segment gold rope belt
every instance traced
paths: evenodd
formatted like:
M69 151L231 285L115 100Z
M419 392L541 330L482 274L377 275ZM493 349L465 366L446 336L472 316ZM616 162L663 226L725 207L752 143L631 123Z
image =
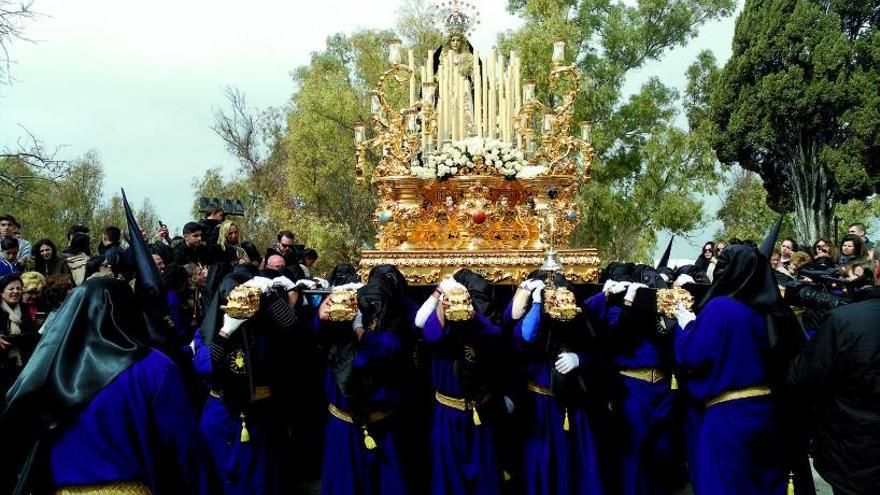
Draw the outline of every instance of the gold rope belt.
M94 485L79 485L59 487L55 492L55 495L151 495L151 491L144 483L135 481L117 481Z
M354 424L354 420L350 413L345 412L331 403L328 406L328 410L334 417L350 424ZM377 411L370 414L367 420L368 423L374 423L382 420L390 416L393 412L393 410L388 411Z
M534 382L529 381L527 385L528 390L539 395L552 396L554 395L550 389L542 386Z
M625 369L617 371L620 375L652 383L656 383L663 380L666 376L664 372L655 368L640 368L636 369Z
M435 390L435 398L439 404L464 412L468 410L472 410L472 419L475 426L479 426L482 425L478 410L478 406L488 401L488 396L483 402L479 404L475 402L469 402L462 398L458 398L447 396Z
M252 401L257 401L264 400L271 397L271 387L267 386L259 386L255 387ZM221 393L219 390L211 389L209 393L213 397L217 398L221 398Z
M529 381L527 385L528 390L539 395L553 397L554 395L550 389L542 386L534 382ZM563 407L564 418L563 419L563 424L562 426L564 431L570 431L570 424L569 420L568 407Z
M706 402L706 406L707 408L717 404L734 400L771 395L771 389L767 386L758 385L737 390L724 392Z

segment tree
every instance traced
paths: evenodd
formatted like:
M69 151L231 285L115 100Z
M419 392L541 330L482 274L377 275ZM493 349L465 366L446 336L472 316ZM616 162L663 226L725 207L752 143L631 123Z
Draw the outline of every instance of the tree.
M719 239L730 239L735 237L744 240L749 239L760 243L779 215L767 205L767 195L759 175L751 172L738 168L733 170L726 178L727 189L722 199L722 204L715 217L724 224L715 236ZM790 236L793 232L793 221L789 216L783 224L782 236Z
M722 70L719 82L712 90L710 115L716 129L712 134L713 145L721 162L738 165L761 175L771 206L778 211L793 211L797 236L808 242L829 234L836 205L851 199L864 198L880 188L880 35L877 31L878 14L876 2L793 0L749 0L737 21L732 56Z
M595 122L593 145L596 151L591 182L580 193L582 221L569 240L572 246L595 246L604 259L649 259L656 241L656 231L663 229L678 233L690 231L702 224L702 194L714 192L719 181L713 154L695 121L688 132L677 125L682 109L692 107L691 99L682 100L678 92L655 79L647 81L635 95L623 100L621 89L628 75L650 62L659 60L670 48L686 44L706 21L729 15L735 3L729 0L662 0L638 3L583 0L512 0L509 5L512 11L524 17L526 22L518 31L500 36L502 49L517 49L524 62L522 76L537 79L539 92L550 98L546 80L551 64L549 47L556 38L567 39L566 60L574 60L587 79L575 105L575 120L591 120Z
M27 40L24 34L24 25L38 15L31 8L33 1L0 0L0 84L11 82L11 66L12 62L9 51L12 44L17 40Z

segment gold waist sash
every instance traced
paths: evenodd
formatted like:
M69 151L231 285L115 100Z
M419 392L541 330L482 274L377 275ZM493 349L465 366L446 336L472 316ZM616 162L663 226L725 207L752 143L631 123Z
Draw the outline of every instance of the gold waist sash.
M706 406L707 408L717 404L734 400L757 397L766 396L771 395L771 389L767 386L753 386L742 389L724 392L706 402Z
M334 417L350 424L354 424L353 417L349 413L342 410L331 403L328 406L328 410ZM390 416L393 412L393 410L389 411L377 411L370 414L367 420L368 423L374 423L382 420Z
M144 483L136 481L119 481L93 485L77 485L60 487L55 491L55 495L151 495L151 491Z
M639 368L637 369L630 369L618 370L620 375L652 383L656 383L663 380L666 376L665 373L658 369L654 368Z
M549 396L553 396L552 391L548 388L531 381L529 381L527 385L528 390L534 393L541 395Z

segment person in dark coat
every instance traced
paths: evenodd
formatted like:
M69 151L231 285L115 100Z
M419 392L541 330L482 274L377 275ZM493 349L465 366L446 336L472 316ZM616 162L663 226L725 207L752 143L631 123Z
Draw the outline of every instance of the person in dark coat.
M813 452L816 469L833 488L836 495L877 493L880 482L880 380L880 331L880 260L873 262L875 285L866 300L837 308L832 311L802 354L793 361L788 374L788 383L809 400L817 408L813 426L814 435Z
M177 246L173 248L173 262L181 266L193 263L205 265L211 264L213 260L209 251L206 247L203 241L204 226L196 222L188 222L183 229L184 239Z
M28 360L39 339L39 335L30 314L21 302L23 287L21 276L17 274L13 274L0 277L0 393L5 393L15 380Z
M51 239L45 238L36 242L32 249L32 256L34 260L34 270L47 277L60 274L70 274L70 269L65 260L58 255L57 247Z

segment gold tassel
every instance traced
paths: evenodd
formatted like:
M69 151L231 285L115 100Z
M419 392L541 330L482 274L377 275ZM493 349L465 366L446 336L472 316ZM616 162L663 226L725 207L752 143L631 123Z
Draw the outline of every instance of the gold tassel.
M678 382L676 377L673 373L671 376L670 390L678 390L679 387Z
M502 473L504 482L509 482L512 478L511 474L506 470L503 470Z
M473 407L472 405L472 412L473 422L475 426L479 426L483 423L480 423L482 422L475 404Z
M569 420L568 409L566 408L564 409L564 413L563 430L566 431L570 431L570 424Z
M793 471L789 473L786 495L795 495L794 476L794 475Z
M241 421L241 425L240 442L243 443L248 443L250 440L250 435L246 423L245 414L241 412L240 417Z
M366 426L363 427L364 441L365 447L369 450L374 450L377 446L376 442L367 430Z

